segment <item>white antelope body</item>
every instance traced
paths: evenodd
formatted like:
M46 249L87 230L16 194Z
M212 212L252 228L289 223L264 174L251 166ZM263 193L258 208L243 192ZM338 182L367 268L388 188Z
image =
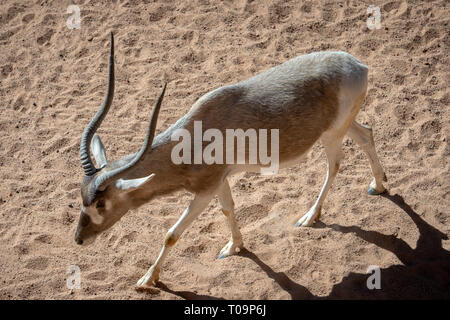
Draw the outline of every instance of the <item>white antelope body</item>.
M165 90L165 86L153 110L144 143L139 151L116 161L108 161L102 142L95 132L111 106L114 89L114 42L111 32L111 48L107 94L104 103L84 131L80 147L80 156L85 174L81 189L83 204L75 239L78 244L86 244L92 242L98 234L112 226L127 212L148 202L154 198L181 189L189 190L195 197L175 225L168 231L161 252L155 263L137 283L137 289L150 286L158 280L162 264L168 253L184 231L206 207L214 196L218 196L221 209L228 221L231 232L231 239L221 251L219 258L233 254L243 247L243 241L234 214L234 205L227 177L239 171L257 171L264 166L261 162L249 164L218 163L206 164L187 163L175 164L171 159L172 152L177 143L172 138L176 130L184 130L194 135L194 123L201 121L204 130L215 129L223 133L228 129L278 129L279 135L278 151L281 168L295 163L319 138L324 147L328 162L327 177L317 200L310 210L299 219L296 226L311 226L320 216L322 204L339 168L339 164L343 157L341 146L345 135L351 137L367 154L374 177L368 189L369 194L378 194L384 191L382 181L386 179L376 153L371 129L356 122L355 118L363 103L367 88L368 68L351 55L344 52L318 52L297 57L237 84L221 87L201 97L186 115L165 131L154 138L157 118ZM90 156L90 149L100 169L95 167Z

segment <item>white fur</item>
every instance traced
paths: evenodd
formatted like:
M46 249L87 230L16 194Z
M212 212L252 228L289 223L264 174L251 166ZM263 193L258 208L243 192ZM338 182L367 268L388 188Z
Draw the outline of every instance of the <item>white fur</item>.
M83 212L88 215L91 219L92 223L99 225L104 221L104 217L103 217L100 215L95 207L95 202L92 206L88 207L87 208L83 206L82 209Z

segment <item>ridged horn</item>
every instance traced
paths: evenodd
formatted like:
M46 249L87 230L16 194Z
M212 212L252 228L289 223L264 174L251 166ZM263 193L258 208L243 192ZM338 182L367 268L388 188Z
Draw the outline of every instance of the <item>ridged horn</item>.
M159 97L154 106L150 119L149 124L144 142L140 149L135 156L130 162L123 166L119 168L106 172L98 177L95 182L95 190L102 190L112 182L122 177L131 170L139 162L144 159L145 155L150 151L154 137L156 128L157 121L160 109L166 88L168 82L165 82L161 93Z
M90 148L91 140L93 136L105 117L108 112L113 100L114 90L114 84L115 80L114 75L114 39L113 34L111 31L109 67L108 80L107 91L106 96L100 108L97 112L94 117L89 123L85 129L82 135L80 146L80 154L81 164L83 169L86 176L91 176L95 174L98 170L95 166L90 155Z

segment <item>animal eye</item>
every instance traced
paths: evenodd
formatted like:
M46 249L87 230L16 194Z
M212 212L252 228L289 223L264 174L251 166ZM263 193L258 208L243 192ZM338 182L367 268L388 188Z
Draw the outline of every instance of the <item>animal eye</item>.
M103 200L99 200L98 202L97 200L96 207L97 208L104 208L105 206L105 202Z

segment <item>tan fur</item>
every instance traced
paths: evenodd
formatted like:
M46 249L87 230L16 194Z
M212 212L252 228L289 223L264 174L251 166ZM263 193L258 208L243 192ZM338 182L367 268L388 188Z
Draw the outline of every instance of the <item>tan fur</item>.
M189 130L192 137L194 121L203 121L203 132L210 128L219 129L225 138L225 129L232 129L279 129L280 135L279 151L281 163L298 158L316 142L323 132L327 130L336 116L338 105L338 98L341 75L337 74L333 78L333 73L324 66L320 71L307 66L302 68L302 64L295 65L295 61L290 61L285 64L269 70L250 79L237 84L220 88L206 94L198 100L184 118L183 128ZM153 151L141 168L135 171L129 178L141 177L150 172L156 172L162 179L153 181L156 187L173 191L172 186L181 186L189 191L196 193L206 189L213 185L220 184L228 168L227 164L197 165L174 165L170 159L170 152L177 143L169 140L170 134L179 127L174 125L155 139ZM279 89L272 81L277 80L277 73L283 74L285 69L289 69L294 66L300 74L296 74L294 78L281 77L279 85L285 87L289 85L293 87L286 91L286 99L281 99L278 105L263 105L268 96ZM331 56L323 59L324 63L334 58ZM270 137L267 147L270 151ZM226 150L224 150L224 159L226 159ZM147 189L141 192L148 194ZM254 100L263 102L256 104ZM204 142L203 147L210 143Z
M328 172L326 181L318 199L310 211L298 221L298 225L309 226L319 217L324 199L338 170L342 158L341 141L348 131L369 156L375 178L370 187L378 193L384 190L381 181L384 174L376 156L370 129L360 126L354 120L363 103L367 87L368 68L351 55L341 52L321 52L297 57L239 83L218 88L202 96L192 107L189 112L164 132L154 138L151 149L139 163L123 179L133 179L142 178L154 173L154 177L143 185L131 191L120 190L112 183L103 191L89 189L95 177L85 178L82 187L82 200L91 192L95 192L94 200L103 198L111 201L113 210L104 210L104 223L99 226L78 226L76 239L90 238L108 228L121 218L129 209L139 207L155 198L183 188L195 194L194 199L178 221L167 233L162 251L154 265L138 283L138 287L148 286L158 279L161 266L170 249L189 225L204 209L215 194L219 195L219 200L232 232L231 241L222 249L220 258L235 253L244 244L234 216L234 205L226 176L239 171L254 170L262 165L211 164L194 164L194 153L192 152L191 164L174 164L171 160L172 149L180 142L170 140L176 129L187 129L194 138L194 121L201 121L203 132L211 128L221 130L226 143L226 129L254 129L279 130L279 165L295 163L319 138L324 145L328 160ZM97 175L122 166L133 159L133 154L109 163ZM223 149L223 159L227 159L226 148ZM269 133L267 149L271 150ZM250 155L246 147L246 161ZM210 142L203 142L204 149ZM194 151L193 140L191 146Z

